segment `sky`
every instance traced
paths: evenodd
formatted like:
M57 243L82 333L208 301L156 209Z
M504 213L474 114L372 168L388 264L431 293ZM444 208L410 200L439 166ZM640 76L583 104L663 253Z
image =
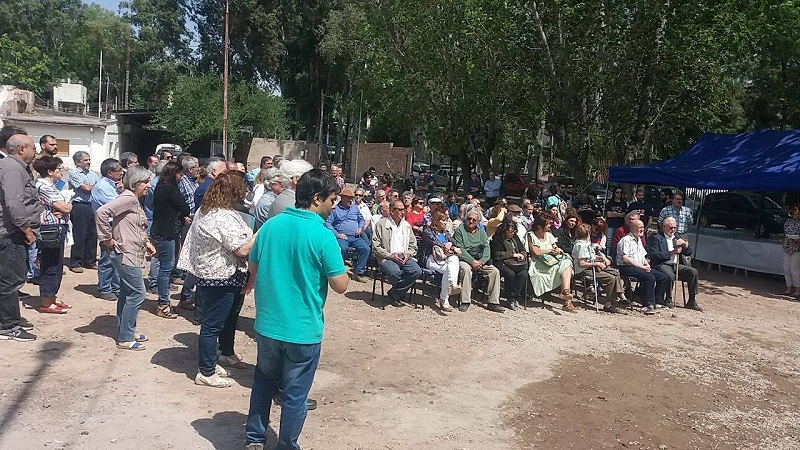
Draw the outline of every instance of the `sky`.
M84 3L89 4L95 3L98 4L104 8L115 12L117 11L120 0L83 0Z

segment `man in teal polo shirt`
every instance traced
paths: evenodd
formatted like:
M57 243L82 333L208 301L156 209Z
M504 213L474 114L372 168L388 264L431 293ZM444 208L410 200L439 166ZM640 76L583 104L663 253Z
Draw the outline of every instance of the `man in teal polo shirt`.
M333 208L340 188L334 178L318 169L313 169L303 175L297 183L295 208L287 207L284 213L270 219L260 230L249 256L251 278L245 290L255 287L255 327L258 352L246 429L247 450L261 450L265 444L272 398L282 385L282 404L277 450L299 449L297 442L307 414L307 399L318 364L324 325L323 309L329 286L337 293L345 293L349 281L336 237L323 224Z

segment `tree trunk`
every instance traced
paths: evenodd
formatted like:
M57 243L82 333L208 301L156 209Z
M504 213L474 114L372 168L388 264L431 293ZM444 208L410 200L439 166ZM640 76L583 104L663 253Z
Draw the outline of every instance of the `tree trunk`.
M663 7L659 15L659 25L655 30L651 55L646 64L645 74L642 83L637 111L637 115L631 148L633 155L627 153L625 163L630 162L631 157L640 154L648 159L651 140L653 122L656 116L653 100L656 81L656 75L660 63L668 17L671 12L671 0L664 0Z

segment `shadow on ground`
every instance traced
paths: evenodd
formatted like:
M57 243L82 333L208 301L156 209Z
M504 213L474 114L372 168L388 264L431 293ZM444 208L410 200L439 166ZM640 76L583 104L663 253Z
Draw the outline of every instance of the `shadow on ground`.
M221 450L239 450L245 447L245 424L247 420L247 416L242 413L233 411L217 412L213 418L207 418L195 420L191 424L199 435L211 443L214 449ZM267 448L271 448L277 443L277 435L271 427L267 429L267 444L263 447Z
M38 365L25 379L14 380L12 384L21 383L21 388L8 391L8 395L4 395L4 410L0 418L0 448L19 448L10 443L3 443L3 437L8 430L12 428L13 423L19 418L21 408L29 406L28 401L33 394L41 388L40 384L47 381L48 369L58 361L73 344L68 342L48 343L37 353ZM11 387L6 383L5 388ZM16 395L12 394L16 390Z
M151 363L165 368L177 374L183 374L189 379L193 381L198 371L198 335L195 333L180 333L173 336L173 339L178 342L181 346L173 347L163 348L154 353L150 361ZM226 368L230 375L230 378L243 387L250 389L252 386L254 366L248 364L247 368L240 369Z
M109 315L105 314L96 317L87 325L75 328L75 331L82 334L91 333L110 338L116 340L118 329L117 319L115 315Z

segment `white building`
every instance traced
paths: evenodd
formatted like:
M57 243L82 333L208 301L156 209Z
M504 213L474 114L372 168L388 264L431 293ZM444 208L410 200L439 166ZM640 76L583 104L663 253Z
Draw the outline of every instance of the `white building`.
M73 167L72 155L78 151L85 151L89 153L92 159L91 168L98 171L103 159L119 156L119 139L116 119L103 119L82 115L70 114L47 109L33 108L32 104L28 102L20 103L19 98L28 98L20 93L28 92L4 86L0 90L0 126L4 126L7 121L25 129L34 140L38 149L38 142L41 136L48 134L57 138L59 154L64 161L65 166Z

